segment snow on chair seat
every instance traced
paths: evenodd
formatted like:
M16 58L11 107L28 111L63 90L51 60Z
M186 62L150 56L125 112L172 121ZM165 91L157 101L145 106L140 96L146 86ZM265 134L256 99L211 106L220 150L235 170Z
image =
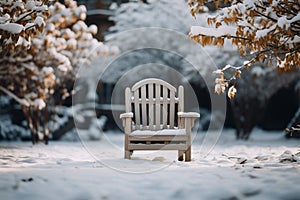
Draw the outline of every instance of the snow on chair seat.
M171 136L182 135L186 135L186 130L184 129L163 129L161 130L154 131L148 130L138 130L134 131L129 135L134 136L144 136L148 135L152 136L157 135L167 135Z
M185 154L185 161L191 161L191 130L194 125L194 120L200 117L199 113L191 112L184 112L184 90L183 86L179 86L178 91L178 95L176 96L177 91L176 88L161 79L149 78L140 81L133 85L131 89L128 86L125 90L125 112L119 116L122 120L125 134L125 158L129 159L135 150L178 150L178 159L182 161Z

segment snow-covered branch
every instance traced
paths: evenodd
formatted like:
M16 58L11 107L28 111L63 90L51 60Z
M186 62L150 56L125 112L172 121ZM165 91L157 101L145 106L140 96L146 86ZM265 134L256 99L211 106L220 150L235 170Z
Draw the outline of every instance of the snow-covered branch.
M19 103L19 104L24 106L28 107L31 105L24 99L22 99L18 97L14 94L5 88L1 86L0 85L0 90L5 93L5 94L9 96Z
M275 66L281 71L287 71L300 66L300 51L299 53L300 43L299 33L300 27L300 6L298 0L283 1L277 0L255 0L251 1L245 0L225 0L227 1L215 0L215 5L220 8L218 13L207 18L207 24L213 26L208 28L203 26L192 26L190 32L190 37L204 46L209 45L224 46L224 40L229 40L232 44L236 46L241 54L248 57L252 61L243 66L247 68L258 62L264 63L267 62L268 66ZM208 0L189 0L192 15L197 15L197 8L202 6L209 2Z
M1 1L0 4L0 41L1 45L0 49L18 48L19 47L24 48L28 48L30 45L30 39L38 33L43 31L44 25L45 24L44 20L46 20L49 14L47 5L45 5L45 1L37 0L27 0L29 1L22 0L17 1ZM26 40L26 42L19 43L20 37L22 40Z

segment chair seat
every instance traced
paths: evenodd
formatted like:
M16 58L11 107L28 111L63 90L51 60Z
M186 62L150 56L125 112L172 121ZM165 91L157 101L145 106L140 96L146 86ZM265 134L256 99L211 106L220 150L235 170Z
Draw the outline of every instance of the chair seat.
M184 129L165 129L161 130L154 131L150 130L136 130L131 133L130 136L153 136L157 135L162 136L166 135L167 136L186 135L186 130Z
M129 142L130 144L137 143L145 143L149 144L156 143L161 143L166 144L171 143L175 144L176 143L183 143L185 144L187 140L187 136L186 131L185 129L165 129L161 130L154 131L148 130L138 130L134 131L130 134L129 135ZM135 145L133 149L137 147ZM140 148L144 149L146 148L142 147ZM176 147L171 147L174 148Z

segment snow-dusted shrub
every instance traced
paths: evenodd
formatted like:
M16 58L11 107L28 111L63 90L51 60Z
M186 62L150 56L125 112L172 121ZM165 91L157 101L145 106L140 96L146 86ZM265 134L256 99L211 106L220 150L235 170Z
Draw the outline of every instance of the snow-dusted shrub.
M10 120L9 116L3 116L6 118L0 118L0 140L4 139L7 140L18 140L29 135L30 134L28 130L23 127L12 123L11 118Z
M18 37L18 40L13 39L11 44L6 49L2 48L0 53L4 55L0 60L0 91L13 98L20 104L32 133L32 139L33 143L39 140L43 140L47 143L49 132L47 124L52 115L47 108L50 106L60 105L66 98L74 93L73 83L79 66L86 64L89 60L98 55L104 55L108 53L108 47L92 37L97 33L97 28L95 25L87 26L84 21L86 17L86 10L85 6L78 6L76 1L70 0L65 0L64 3L56 2L48 7L49 17L45 22L37 11L42 9L34 7L41 5L41 2L18 0L20 1L1 1L1 6L0 13L2 22L7 23L5 18L9 18L8 14L9 10L5 7L8 2L14 2L22 7L22 9L18 7L17 10L21 9L23 13L35 13L27 16L38 16L32 19L25 16L29 22L34 21L30 26L26 24L18 36L14 32L10 32L11 37ZM7 33L2 31L1 38L7 38ZM19 43L26 43L25 48L19 45ZM31 30L34 34L26 33ZM42 32L37 34L36 29ZM18 14L11 17L18 17ZM28 28L32 26L34 29ZM41 139L38 135L42 135ZM6 42L10 40L9 37Z
M233 44L244 58L238 63L234 64L226 62L227 65L219 65L221 69L214 72L217 76L215 83L215 90L218 94L225 92L228 88L228 97L232 99L237 93L237 97L231 101L237 129L237 137L247 139L252 129L262 115L268 101L271 97L277 91L299 77L299 72L297 68L300 66L300 54L299 50L300 40L299 34L300 16L299 12L300 6L297 0L286 1L272 0L257 0L249 1L223 0L213 1L218 11L207 16L207 26L192 26L190 32L190 37L197 42L204 46L211 45L221 47L229 41ZM206 0L188 0L191 7L191 13L193 16L202 11L205 5L213 2ZM244 76L244 80L234 81L241 76L242 69L252 67L252 73L247 71L243 72ZM257 68L257 63L262 66Z
M216 0L214 2L219 12L213 14L207 18L207 24L213 27L195 26L191 26L190 36L197 42L203 45L210 45L223 46L226 40L230 40L238 49L241 54L248 57L248 61L244 62L241 66L234 66L228 65L217 72L218 77L216 80L216 92L220 93L225 91L225 88L230 86L229 82L239 76L241 68L248 68L255 63L259 62L266 63L271 67L276 68L280 71L287 71L300 66L300 53L299 49L300 43L299 29L300 23L300 12L299 14L300 5L298 0L280 1L282 0L239 0ZM189 0L192 15L196 15L209 0ZM234 69L234 73L228 76L232 78L226 78L223 72L229 68ZM229 90L228 96L232 97L235 95Z

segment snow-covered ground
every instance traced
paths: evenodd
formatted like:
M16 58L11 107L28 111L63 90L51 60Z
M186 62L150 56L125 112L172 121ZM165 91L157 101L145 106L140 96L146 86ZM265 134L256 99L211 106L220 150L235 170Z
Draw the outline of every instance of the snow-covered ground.
M123 134L105 134L100 141L78 142L52 142L47 146L40 144L33 146L28 142L0 142L0 199L7 199L137 199L280 199L300 199L300 147L299 140L286 140L281 133L265 132L256 129L249 141L236 141L234 137L234 131L228 130L223 133L211 152L206 156L202 155L204 148L202 144L205 133L199 133L193 142L192 151L193 160L189 163L176 161L177 152L173 151L155 152L142 152L134 153L132 160L124 160L122 147L123 141ZM214 133L210 133L212 145L214 142Z

